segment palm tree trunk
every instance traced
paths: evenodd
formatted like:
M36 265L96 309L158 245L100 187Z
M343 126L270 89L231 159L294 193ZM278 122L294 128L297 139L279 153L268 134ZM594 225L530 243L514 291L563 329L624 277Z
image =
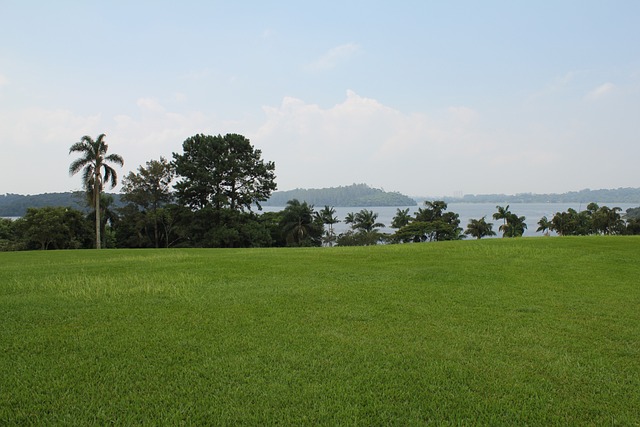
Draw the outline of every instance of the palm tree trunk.
M101 249L101 244L100 221L100 208L99 185L99 174L96 174L96 176L94 179L94 199L96 219L95 227L96 233L96 249Z

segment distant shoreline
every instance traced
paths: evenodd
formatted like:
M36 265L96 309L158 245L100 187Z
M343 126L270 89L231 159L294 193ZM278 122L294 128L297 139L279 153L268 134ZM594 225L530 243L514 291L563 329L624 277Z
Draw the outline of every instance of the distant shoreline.
M295 198L316 206L351 207L397 207L422 206L425 200L443 200L448 203L494 203L498 205L525 203L579 203L585 206L593 201L600 204L628 204L640 206L640 188L625 188L592 190L588 189L558 194L544 194L524 193L512 195L499 194L467 195L460 197L434 196L435 197L419 196L410 197L396 192L387 192L369 187L365 184L355 184L351 186L326 189L312 189L283 192L275 192L267 202L262 203L263 206L285 206L287 201ZM82 210L86 210L82 194L77 192L68 192L64 193L47 193L32 195L0 194L0 217L22 217L30 207L37 208L52 206L67 206ZM114 199L114 208L123 206L118 193L110 193Z

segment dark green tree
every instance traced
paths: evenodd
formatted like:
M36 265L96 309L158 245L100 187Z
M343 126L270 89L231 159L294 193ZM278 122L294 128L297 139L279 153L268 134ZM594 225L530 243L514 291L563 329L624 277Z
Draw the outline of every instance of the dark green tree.
M507 218L512 214L509 210L509 205L506 205L506 207L503 207L498 205L497 207L496 205L497 212L493 214L493 219L498 220L503 220L503 225L506 229ZM500 227L500 230L502 230L502 227Z
M95 235L96 249L101 249L101 240L100 233L101 229L100 206L100 196L103 192L105 183L109 183L113 189L117 184L117 173L109 163L121 166L124 166L124 160L120 155L114 154L107 154L108 146L105 141L105 134L100 134L96 140L87 135L83 136L80 141L75 143L70 147L69 154L76 152L81 154L81 157L73 161L69 168L69 174L74 175L82 170L83 185L87 193L91 194L90 201L96 213L95 218Z
M153 233L154 246L159 248L162 237L162 228L167 226L164 222L171 219L165 210L161 210L161 208L172 201L171 185L174 177L174 173L172 165L164 158L160 156L160 160L151 160L146 163L146 167L140 166L137 173L131 172L123 179L123 191L122 200L130 203L134 205L141 211L146 220L151 226ZM168 241L165 234L165 247Z
M624 234L631 235L639 235L640 233L640 218L634 217L627 220L625 229Z
M463 229L459 226L460 222L458 214L453 212L446 212L448 206L446 202L442 201L425 201L425 207L418 209L414 216L413 222L398 230L394 240L408 242L457 240L464 238L462 233ZM411 239L410 235L411 231L417 233Z
M287 201L287 205L281 215L281 227L287 246L320 246L322 241L321 239L323 232L323 224L314 213L313 206L295 199Z
M6 218L0 218L0 252L5 251L13 250L16 248L15 229L15 224L13 220Z
M478 239L488 236L494 236L497 234L492 230L493 224L491 223L487 223L484 216L480 219L470 219L470 220L464 233Z
M409 223L398 230L391 236L391 241L395 243L412 243L426 242L434 238L436 225L432 222L418 221L414 220Z
M71 208L59 207L45 207L41 208L28 208L24 216L15 221L15 225L18 238L23 241L25 249L73 249L89 247L91 240L91 231L90 226L82 212Z
M592 203L588 207L592 221L593 232L608 235L624 233L625 228L625 224L620 213L622 209L618 207L610 208L606 206L599 207L596 203Z
M173 153L175 171L180 178L175 185L178 200L185 205L198 209L210 206L217 210L228 208L232 210L251 210L251 206L255 204L260 210L260 202L266 201L276 188L275 177L275 166L273 162L264 162L261 158L261 151L254 148L248 139L241 135L235 134L213 136L199 134L186 139L183 144L183 154Z
M356 214L352 212L351 212L346 215L344 220L345 224L349 224L353 229L353 225L355 222L355 216Z
M523 216L519 216L509 211L509 204L506 207L496 206L497 212L493 214L493 218L497 220L502 219L504 223L499 227L499 231L503 232L503 237L521 237L527 228L527 224L525 222L526 218Z
M564 212L557 212L551 220L552 225L551 229L561 236L576 235L588 235L593 233L592 219L588 211L577 212L574 208L570 208Z
M410 208L402 209L398 208L396 214L392 219L391 228L398 229L406 226L412 221L412 217L409 213Z
M552 229L553 225L551 221L545 216L544 216L539 220L538 225L538 227L536 231L537 232L541 232L547 234L547 231Z
M352 228L359 231L366 233L370 233L376 231L376 229L385 227L384 223L377 222L378 214L370 210L363 209L356 213L354 219L354 223L352 224Z
M345 218L345 223L350 224L351 230L340 234L336 239L338 246L362 246L375 245L379 242L385 239L385 235L377 229L384 227L383 223L377 222L378 214L370 210L364 209L356 213L349 213Z
M259 220L266 230L268 230L269 234L271 237L272 246L279 247L285 247L287 244L282 228L282 217L283 211L279 211L277 212L262 212L259 216Z

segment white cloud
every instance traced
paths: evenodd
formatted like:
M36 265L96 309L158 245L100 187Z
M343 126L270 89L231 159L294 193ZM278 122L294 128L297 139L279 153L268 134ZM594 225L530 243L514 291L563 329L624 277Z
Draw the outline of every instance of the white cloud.
M7 77L1 74L0 75L0 88L9 84L9 81Z
M150 98L140 98L137 102L138 107L144 112L158 113L161 114L165 113L165 110L160 104L157 100Z
M347 60L352 57L362 49L358 44L352 43L348 43L332 48L314 62L309 65L309 69L320 71L329 70L334 68L339 64Z
M154 98L142 98L137 101L138 113L133 115L119 114L107 119L100 115L82 116L67 110L51 110L35 108L0 114L0 139L3 151L0 161L0 193L35 193L65 191L81 189L78 177L69 177L67 171L68 165L74 158L68 154L69 147L84 135L95 137L101 133L105 133L110 152L122 155L125 161L125 167L117 172L120 177L149 160L162 156L170 158L173 151L180 151L182 142L188 137L198 133L222 133L237 131L237 126L216 119L211 115L199 112L178 113L169 111Z
M72 159L68 153L70 146L84 135L97 136L102 130L102 119L100 115L82 116L63 109L50 110L39 108L30 108L0 114L0 141L2 141L2 155L0 159L0 193L32 193L79 190L80 184L68 176L68 166Z
M376 100L360 96L349 90L344 101L328 109L293 98L285 98L279 107L264 107L266 121L250 139L263 150L265 158L275 161L279 187L283 189L339 185L361 182L386 188L427 193L434 182L441 181L446 171L461 164L485 160L498 149L496 143L475 128L480 115L469 107L453 107L443 110L438 119L423 113L407 114L384 105Z
M180 151L182 142L187 138L198 133L211 133L218 122L213 116L198 112L175 112L169 111L157 100L150 98L141 98L137 101L138 115L118 115L113 118L113 128L111 139L113 147L121 147L119 152L125 159L125 170L135 170L140 165L152 159L158 159L161 155L169 159L173 151Z
M607 82L590 91L585 97L585 99L590 100L597 100L602 98L606 96L615 90L617 88L613 83Z
M527 116L527 109L514 108L509 113L480 111L468 106L451 106L431 112L407 113L387 106L377 100L348 91L345 98L337 104L327 108L292 97L285 97L280 105L264 107L265 121L255 132L247 134L255 145L263 151L263 158L276 162L276 172L279 189L328 187L364 182L371 185L414 195L449 195L458 190L468 193L560 192L590 187L615 186L615 180L605 182L602 174L594 175L588 165L601 158L600 124L571 110L553 120L543 120L537 115ZM607 174L624 183L617 166L610 170L603 167Z

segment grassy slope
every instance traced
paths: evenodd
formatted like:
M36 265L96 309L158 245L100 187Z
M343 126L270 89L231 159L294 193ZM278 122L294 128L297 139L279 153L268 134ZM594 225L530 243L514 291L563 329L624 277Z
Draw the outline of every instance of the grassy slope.
M640 238L587 237L473 241L360 248L233 250L124 250L0 253L0 423L137 424L390 424L405 425L436 421L446 424L639 424L640 420Z

